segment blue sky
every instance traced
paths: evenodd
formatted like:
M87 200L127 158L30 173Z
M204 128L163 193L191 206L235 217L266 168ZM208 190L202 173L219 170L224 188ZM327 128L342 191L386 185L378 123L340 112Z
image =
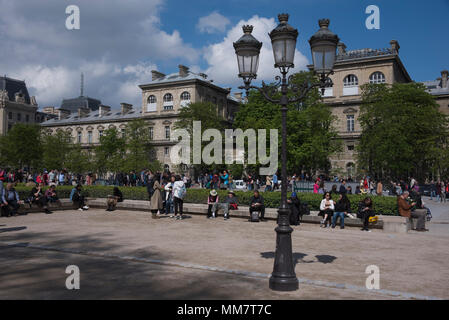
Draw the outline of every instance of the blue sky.
M40 108L49 105L59 106L63 98L79 96L79 78L82 71L85 75L85 93L116 109L122 101L141 107L141 92L137 85L151 81L151 70L156 69L165 73L177 72L178 64L188 65L194 72L204 72L219 85L235 89L241 83L237 76L236 61L232 45L241 35L241 25L249 23L255 26L253 34L263 43L259 72L259 80L271 81L275 73L270 43L267 34L277 23L277 13L290 13L289 23L300 30L295 58L296 71L304 68L311 61L308 40L318 28L317 21L321 18L330 18L330 29L338 34L349 50L364 48L386 48L392 39L398 40L401 47L399 55L410 75L416 81L433 80L440 76L440 70L449 69L447 30L447 18L449 14L449 0L418 1L414 0L367 1L361 0L301 0L291 1L249 0L245 1L231 0L194 0L190 1L168 0L19 0L0 0L0 56L0 73L11 77L25 80L31 94L36 96ZM72 4L80 6L80 30L69 30L65 29L66 7ZM377 5L380 10L380 30L369 30L364 26L367 15L364 11L368 5Z

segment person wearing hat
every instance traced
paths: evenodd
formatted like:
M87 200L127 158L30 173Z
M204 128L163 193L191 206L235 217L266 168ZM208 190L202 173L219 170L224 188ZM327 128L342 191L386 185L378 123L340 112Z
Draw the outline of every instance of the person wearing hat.
M207 217L208 219L213 218L215 218L216 206L217 205L219 204L219 198L218 194L214 188L213 190L211 190L209 195L208 198L208 210Z
M229 210L236 210L238 207L238 202L234 192L230 191L229 190L228 195L223 203L215 203L212 208L212 213L215 218L215 214L219 209L223 209L224 215L224 220L228 220L229 218Z

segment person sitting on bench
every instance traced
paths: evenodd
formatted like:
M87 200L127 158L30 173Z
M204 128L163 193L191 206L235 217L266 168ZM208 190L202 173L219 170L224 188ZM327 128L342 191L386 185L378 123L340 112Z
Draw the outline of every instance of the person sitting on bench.
M73 188L70 195L70 199L76 207L77 207L79 211L87 210L90 208L85 204L85 200L83 195L81 195L81 185L78 184L77 186Z
M52 212L48 209L47 204L47 199L44 194L42 190L43 186L43 183L36 183L36 184L32 189L30 193L30 203L39 205L39 208L43 208L45 213L47 214L51 214Z
M409 195L409 191L405 191L399 196L398 197L398 207L400 215L404 217L418 219L417 224L416 231L424 232L429 230L425 228L426 211L422 210L412 210L412 208L416 205L415 201L408 205L407 199Z
M54 183L50 185L50 187L46 190L45 195L49 203L57 203L59 207L62 207L62 204L57 195L56 190L56 186Z
M254 196L251 198L250 202L250 206L249 210L250 214L250 218L249 221L251 221L251 216L252 212L257 211L258 213L259 211L261 216L260 221L265 221L264 218L265 208L264 204L264 200L263 198L257 190L255 191L254 192Z
M214 218L217 215L215 214L219 209L223 209L224 215L224 220L228 220L229 218L229 210L236 210L238 207L238 203L237 198L234 193L235 192L229 191L224 203L215 202L212 207L212 214ZM212 196L212 191L211 194Z
M116 185L113 189L113 195L108 195L107 203L107 207L106 211L114 211L118 202L123 202L123 195L122 193Z
M19 196L12 183L8 183L4 189L3 188L2 197L2 204L5 208L6 212L6 216L8 217L12 215L17 217L18 213L17 212L20 206L20 201Z

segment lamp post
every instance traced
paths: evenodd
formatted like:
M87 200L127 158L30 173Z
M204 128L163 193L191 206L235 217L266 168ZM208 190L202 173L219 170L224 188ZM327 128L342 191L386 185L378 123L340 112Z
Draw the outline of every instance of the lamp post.
M294 269L292 254L292 247L291 234L293 230L289 223L289 215L290 211L287 204L287 152L286 148L287 132L286 117L287 119L288 104L301 101L305 98L308 92L314 88L321 88L323 94L325 88L333 84L327 80L329 75L333 73L333 67L336 55L336 49L339 38L328 29L329 23L328 19L319 20L320 29L311 37L309 41L312 53L314 72L320 78L318 83L308 79L298 86L291 82L291 76L287 78L288 71L294 67L294 58L298 31L288 24L289 14L278 14L279 25L269 33L271 39L275 63L274 67L279 68L281 75L275 77L277 83L273 85L266 85L262 80L262 87L252 86L251 81L257 77L257 73L260 50L262 45L252 34L253 27L248 25L243 26L244 35L233 44L237 56L239 75L245 84L238 89L245 89L247 96L250 89L255 89L261 92L267 101L281 105L282 123L281 170L281 204L278 212L279 216L278 225L275 229L277 236L275 257L273 271L269 281L270 289L278 291L293 291L298 289L298 281ZM280 90L281 95L279 99L273 98ZM293 93L293 97L286 96L290 89Z

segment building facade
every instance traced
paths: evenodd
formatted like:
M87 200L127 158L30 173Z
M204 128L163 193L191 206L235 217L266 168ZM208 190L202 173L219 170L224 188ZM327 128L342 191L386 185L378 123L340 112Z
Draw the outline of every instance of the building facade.
M149 126L149 134L155 152L154 157L165 165L165 169L174 170L173 165L170 159L170 149L176 143L170 140L170 136L181 109L191 103L200 102L210 102L217 107L217 113L221 114L225 119L231 122L239 105L241 96L235 97L230 95L230 88L223 88L214 84L212 80L208 80L206 74L197 74L190 71L188 67L179 64L179 72L167 75L155 70L152 71L152 78L150 82L138 86L142 91L142 105L135 108L130 104L122 103L120 109L112 109L108 106L100 105L95 110L85 107L81 107L75 112L61 108L49 108L45 111L57 116L41 124L48 133L54 133L59 130L70 132L74 141L81 144L85 149L90 149L99 143L100 137L106 129L114 127L123 131L129 121L137 119L145 119Z
M23 123L27 124L40 123L52 117L53 116L37 111L38 107L35 97L29 95L28 90L24 81L18 80L4 76L0 78L0 135L4 135L17 123Z
M334 74L330 75L333 86L326 89L323 95L323 101L331 107L332 113L336 118L335 126L342 143L342 151L334 155L330 158L331 168L331 172L340 176L349 177L353 177L357 175L358 169L356 166L356 147L360 138L361 132L361 128L358 119L360 113L361 97L361 91L360 86L366 83L383 83L392 84L397 82L406 83L412 81L399 56L399 43L395 40L391 40L389 48L381 49L363 49L346 51L346 45L340 42L338 45L336 61L334 67ZM308 69L312 70L314 66L310 65Z

